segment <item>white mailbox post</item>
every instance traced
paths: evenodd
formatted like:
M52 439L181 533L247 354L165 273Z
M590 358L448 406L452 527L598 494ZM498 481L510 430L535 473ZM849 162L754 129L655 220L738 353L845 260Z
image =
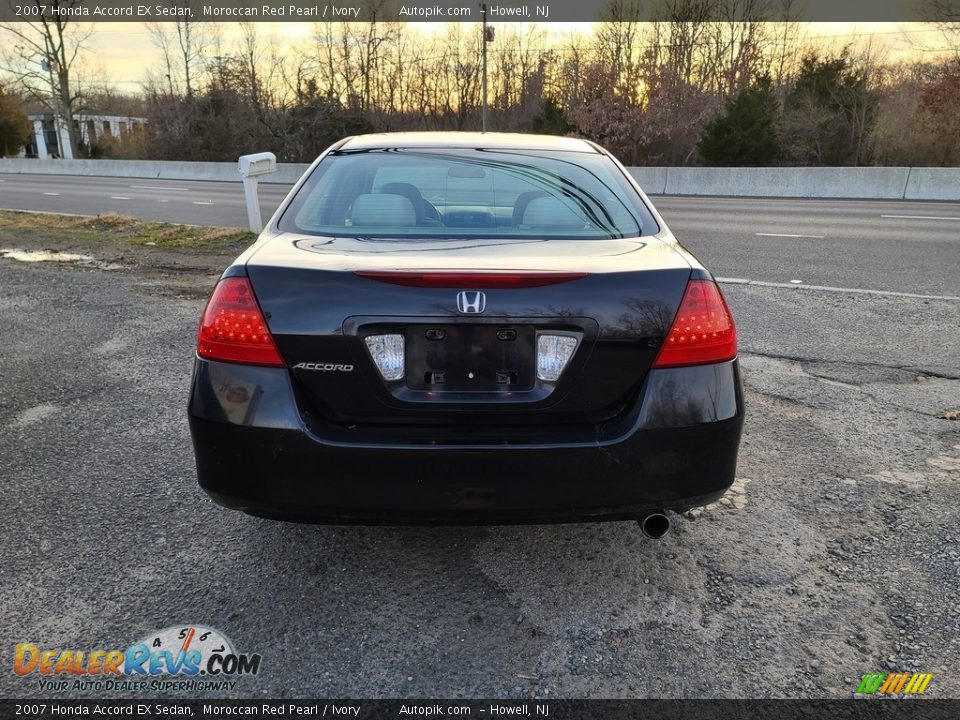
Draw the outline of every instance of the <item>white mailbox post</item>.
M261 233L263 226L258 196L258 177L276 172L276 156L269 152L265 152L242 156L238 160L238 169L243 182L250 230L255 233Z

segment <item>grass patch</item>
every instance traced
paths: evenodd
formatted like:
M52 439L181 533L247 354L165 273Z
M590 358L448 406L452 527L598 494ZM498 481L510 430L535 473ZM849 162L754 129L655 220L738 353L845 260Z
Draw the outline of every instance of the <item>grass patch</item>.
M71 245L82 245L93 248L107 240L137 246L153 246L188 252L236 252L248 246L256 239L256 235L243 228L200 227L148 221L112 214L87 217L8 211L0 211L0 246L15 246L29 240L35 243L45 241Z

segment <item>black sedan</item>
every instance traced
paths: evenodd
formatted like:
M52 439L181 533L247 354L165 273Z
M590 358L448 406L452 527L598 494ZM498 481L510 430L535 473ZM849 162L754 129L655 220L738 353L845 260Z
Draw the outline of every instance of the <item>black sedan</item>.
M600 147L579 139L528 135L453 133L399 133L353 137L335 144L315 162L282 204L259 239L223 273L201 318L189 413L200 485L219 503L257 516L314 522L415 524L535 522L638 518L652 537L667 532L666 509L681 510L715 501L733 482L744 415L734 321L715 280L674 238L637 184L619 163Z

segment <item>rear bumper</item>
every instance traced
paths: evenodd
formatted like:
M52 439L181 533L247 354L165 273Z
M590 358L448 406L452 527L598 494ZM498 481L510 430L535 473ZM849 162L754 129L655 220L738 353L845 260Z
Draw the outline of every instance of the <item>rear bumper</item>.
M190 423L200 484L217 503L256 515L312 522L415 524L485 524L635 518L653 509L682 509L711 502L723 494L733 481L743 420L743 405L737 361L702 367L651 371L635 408L627 414L615 437L591 440L568 437L545 428L539 441L519 444L451 445L425 435L415 439L384 431L376 443L367 432L355 443L347 430L307 424L301 416L289 375L285 369L246 367L197 360L190 406Z

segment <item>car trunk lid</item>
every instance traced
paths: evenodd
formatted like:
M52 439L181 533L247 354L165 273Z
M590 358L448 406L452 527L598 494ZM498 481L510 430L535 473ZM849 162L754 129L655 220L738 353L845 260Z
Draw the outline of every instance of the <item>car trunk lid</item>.
M609 240L409 240L397 241L286 235L267 240L249 259L246 268L281 354L290 367L305 410L329 421L345 423L469 424L594 423L616 416L636 394L668 329L690 274L690 266L670 241L653 237ZM557 381L545 381L537 374L537 343L541 335L571 337L577 348ZM406 367L402 379L389 381L377 369L366 339L382 335L402 335ZM499 282L496 276L520 278L521 282ZM471 283L471 273L484 274L487 278ZM473 305L483 295L483 308Z

